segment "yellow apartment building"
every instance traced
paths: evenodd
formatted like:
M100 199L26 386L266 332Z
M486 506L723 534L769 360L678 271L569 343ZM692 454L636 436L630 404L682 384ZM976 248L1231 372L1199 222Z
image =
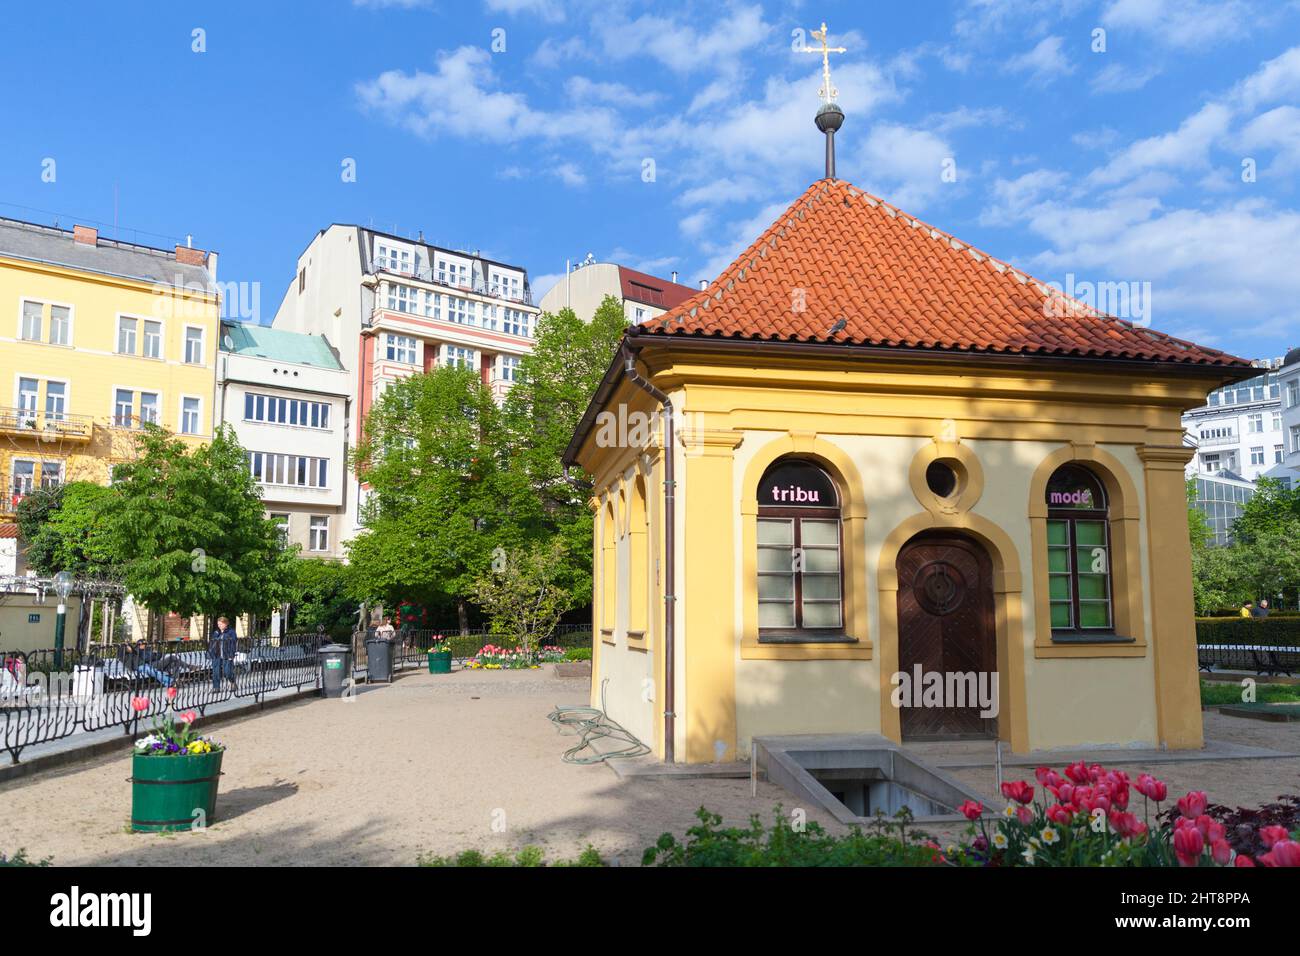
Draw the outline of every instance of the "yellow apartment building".
M35 488L79 480L107 482L113 465L130 459L141 425L150 421L199 444L212 438L220 307L216 275L217 254L183 246L165 250L100 237L95 229L77 225L72 231L0 218L0 471L6 486L0 501L0 532L11 531L18 503Z

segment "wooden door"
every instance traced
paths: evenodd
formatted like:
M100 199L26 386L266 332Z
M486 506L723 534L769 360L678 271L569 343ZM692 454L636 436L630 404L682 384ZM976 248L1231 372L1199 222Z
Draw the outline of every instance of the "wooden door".
M996 701L996 686L992 680L996 665L996 642L991 560L981 544L957 534L926 534L906 543L897 558L898 587L899 669L911 680L912 704L901 708L901 728L904 738L923 739L996 737L996 717L980 717L979 688ZM923 674L943 674L945 691L960 687L967 706L958 706L959 697L945 692L942 706L921 705L922 687L917 685L917 664ZM972 680L951 681L948 675L974 675Z

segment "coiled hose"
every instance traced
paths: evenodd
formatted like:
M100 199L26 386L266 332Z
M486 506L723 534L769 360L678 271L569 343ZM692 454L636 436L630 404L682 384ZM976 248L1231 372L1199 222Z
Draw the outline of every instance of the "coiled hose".
M583 706L558 706L547 716L561 735L578 735L579 741L562 755L563 761L571 764L588 765L602 762L614 757L629 758L650 754L651 749L619 724L608 717L603 707L605 703L605 682L602 682L602 708ZM625 745L609 751L596 751L593 745L596 740L606 739ZM592 754L580 756L584 750L592 749Z

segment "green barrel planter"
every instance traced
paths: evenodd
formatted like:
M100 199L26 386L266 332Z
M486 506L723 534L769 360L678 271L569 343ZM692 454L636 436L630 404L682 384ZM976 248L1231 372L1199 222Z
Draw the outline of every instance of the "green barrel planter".
M450 650L440 652L436 652L432 651L428 652L428 672L432 674L443 674L451 672L451 668L452 654Z
M203 810L205 825L214 821L223 750L210 753L180 756L153 756L133 755L132 798L132 829L141 832L179 831L191 829L196 820L195 811Z

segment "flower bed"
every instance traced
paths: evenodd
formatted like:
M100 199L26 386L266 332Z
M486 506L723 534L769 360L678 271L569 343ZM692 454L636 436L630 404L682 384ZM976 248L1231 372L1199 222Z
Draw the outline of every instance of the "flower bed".
M533 651L519 644L512 649L487 644L464 666L470 669L500 670L521 669L535 669L546 663L559 662L565 660L565 650L557 646L546 645Z
M1063 776L1044 766L1034 773L1046 799L1035 800L1035 788L1024 781L1003 783L1001 792L1009 801L1001 816L991 827L982 804L969 800L959 809L972 823L961 846L948 849L952 863L981 866L1252 866L1287 867L1300 866L1300 833L1293 815L1288 820L1292 827L1271 821L1281 818L1285 805L1271 805L1269 814L1255 818L1234 819L1232 833L1222 818L1228 809L1216 806L1214 816L1205 792L1193 790L1167 808L1167 785L1146 773L1131 782L1127 773L1080 761L1065 767ZM1133 790L1143 798L1141 818L1129 808Z

